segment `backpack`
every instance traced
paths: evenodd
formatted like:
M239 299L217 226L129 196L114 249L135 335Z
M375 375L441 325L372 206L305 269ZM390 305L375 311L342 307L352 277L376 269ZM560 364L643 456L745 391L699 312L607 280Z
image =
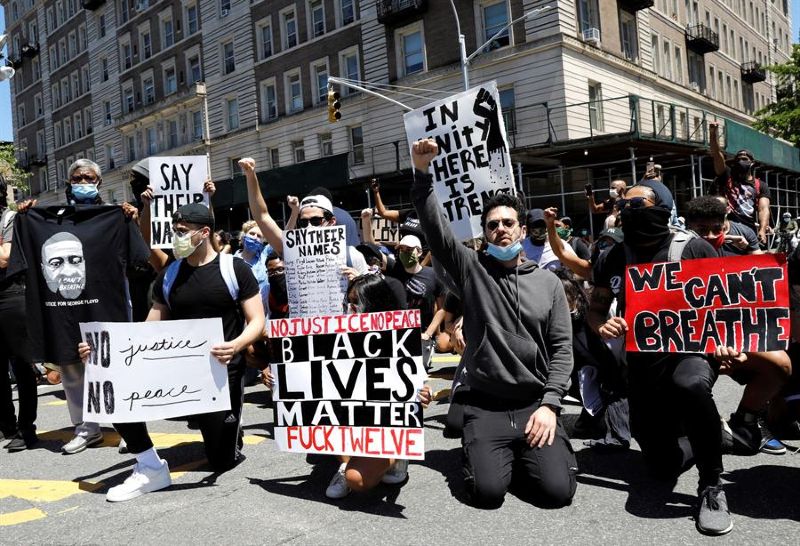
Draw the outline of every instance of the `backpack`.
M230 254L219 254L220 260L220 272L233 300L237 301L239 293L238 281L235 274L234 265L234 257ZM162 295L168 307L172 307L169 302L169 297L171 290L180 268L183 259L175 261L167 267L162 284Z
M8 225L12 223L17 212L7 209L3 212L2 217L3 217L2 228L0 228L0 233L4 232L8 226Z
M672 239L669 246L668 253L668 261L673 262L681 260L682 254L685 248L690 241L698 236L695 232L681 228L677 226L670 226L670 230L672 234Z

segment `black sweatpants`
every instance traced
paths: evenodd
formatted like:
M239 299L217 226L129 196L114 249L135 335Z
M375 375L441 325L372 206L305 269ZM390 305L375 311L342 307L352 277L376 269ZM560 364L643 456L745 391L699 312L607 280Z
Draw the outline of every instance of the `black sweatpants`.
M576 491L577 463L569 441L560 421L557 426L556 437L552 445L533 449L526 443L524 430L530 416L538 407L538 402L533 404L514 404L507 401L498 401L487 395L472 390L464 404L464 426L462 442L464 452L466 485L472 501L477 507L494 508L502 505L506 492L512 484L520 491L531 495L539 503L550 506L563 506L569 504Z
M719 413L713 398L712 389L718 375L718 368L714 366L703 356L690 354L665 355L628 354L629 393L630 413L632 434L641 447L645 461L655 474L668 478L676 477L693 460L698 469L700 489L718 484L722 470L721 424ZM683 437L688 438L688 446L678 440Z
M228 373L230 394L231 410L201 414L192 416L199 424L208 461L212 469L219 472L227 470L233 467L239 459L239 440L242 408L244 395L243 380L245 368L244 360L239 358L239 363L228 365ZM130 452L134 454L139 454L153 447L145 423L122 423L113 425L127 444Z
M38 394L36 373L31 365L25 315L25 289L23 284L14 284L0 291L0 431L9 436L19 430L29 432L35 431L35 423L37 416ZM15 415L11 386L8 370L10 360L16 378L19 403L19 416Z

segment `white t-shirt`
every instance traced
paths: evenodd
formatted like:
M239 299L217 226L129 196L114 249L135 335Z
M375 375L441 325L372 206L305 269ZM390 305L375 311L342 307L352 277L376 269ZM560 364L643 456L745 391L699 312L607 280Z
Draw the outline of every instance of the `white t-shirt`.
M527 258L537 263L542 268L550 270L555 270L563 266L560 261L550 246L549 239L546 239L544 245L539 246L535 245L531 242L530 238L526 237L522 242L524 252ZM564 243L564 241L560 241L565 254L570 255L576 255L570 245Z

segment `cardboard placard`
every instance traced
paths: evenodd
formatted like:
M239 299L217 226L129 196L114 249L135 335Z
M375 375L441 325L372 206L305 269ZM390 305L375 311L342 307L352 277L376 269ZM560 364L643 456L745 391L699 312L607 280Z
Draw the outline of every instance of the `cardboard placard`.
M400 241L399 232L399 224L386 219L378 215L374 215L372 218L372 232L373 238L376 243L396 243Z
M489 82L405 114L404 119L409 147L418 139L434 138L439 146L439 154L433 159L429 171L433 175L435 195L456 238L463 241L483 235L480 220L484 202L497 192L515 193L515 186L508 142L496 82Z
M416 396L427 375L423 366L419 309L380 313L311 317L270 321L270 337L280 339L279 361L271 365L274 378L273 399L275 406L275 440L282 451L409 459L424 459L424 441L422 408Z
M764 254L637 265L626 268L625 319L629 328L626 340L626 350L633 352L670 352L713 353L717 346L731 347L744 352L760 352L786 349L790 338L789 295L785 255Z
M292 317L342 314L348 281L342 274L342 268L347 265L347 248L345 226L333 226L324 228L304 229L285 231L283 237L283 257L285 266L289 311Z
M208 160L206 156L177 156L173 157L149 157L150 184L154 197L151 203L151 248L172 248L172 215L177 209L186 204L200 202L210 206L209 195L202 190L208 177Z
M224 340L221 318L212 319L155 321L138 323L93 322L80 324L81 338L93 348L87 363L84 384L84 418L89 422L111 423L144 422L182 416L230 410L227 368L210 354L211 347Z

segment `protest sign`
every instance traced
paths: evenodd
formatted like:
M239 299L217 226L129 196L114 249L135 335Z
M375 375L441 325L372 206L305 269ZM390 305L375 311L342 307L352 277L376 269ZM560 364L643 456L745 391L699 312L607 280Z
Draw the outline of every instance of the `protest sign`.
M283 238L284 260L289 310L291 317L315 315L327 315L342 314L348 281L342 274L342 268L347 265L346 231L344 226L334 226L325 228L289 230L284 232Z
M112 423L143 422L174 417L229 410L230 406L227 368L210 354L211 347L224 340L221 318L212 319L156 321L137 323L92 322L80 324L81 339L90 345L92 352L85 366L84 397L84 418L91 422Z
M270 337L281 340L277 361L273 363L275 415L274 435L279 448L284 451L410 459L423 459L424 453L422 405L417 401L417 393L427 376L423 365L419 309L376 313L270 320Z
M150 184L153 190L153 200L151 204L151 248L172 248L172 215L177 209L186 204L200 202L209 207L209 195L203 191L204 184L208 178L208 160L206 156L178 156L174 157L150 157L149 162Z
M378 215L372 216L372 230L373 238L376 243L395 243L399 242L399 224L386 219Z
M783 255L765 254L731 257L690 260L678 262L636 265L627 268L625 297L626 301L625 319L629 328L626 341L626 351L711 353L719 346L730 347L746 352L760 352L786 349L790 336L789 301L786 261Z
M404 119L409 147L418 139L433 138L439 146L439 153L432 161L429 171L433 176L435 194L457 239L468 240L482 235L480 220L484 201L499 192L515 193L514 179L505 127L496 82L490 82L405 114Z

